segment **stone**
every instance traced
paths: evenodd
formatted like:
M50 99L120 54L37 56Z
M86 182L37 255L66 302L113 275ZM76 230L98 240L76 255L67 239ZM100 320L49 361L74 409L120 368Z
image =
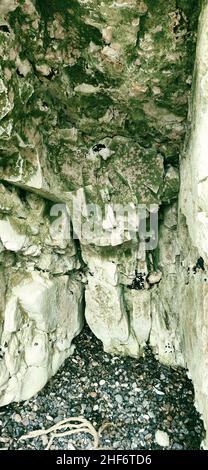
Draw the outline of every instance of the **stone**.
M170 440L168 434L166 432L159 430L157 430L155 434L155 440L158 445L162 447L169 447L170 443Z
M159 283L162 277L162 273L159 271L151 273L148 276L148 283L152 285L152 284L156 284Z
M26 417L22 419L22 423L25 427L29 425L30 423L29 419L30 418Z
M115 399L118 404L122 404L123 402L123 398L120 394L116 394L115 397Z
M42 435L44 436L41 436L41 440L44 447L46 447L48 443L48 437L46 435Z
M17 8L18 4L16 0L1 0L0 11L0 15L5 15L9 13L10 11L14 11Z
M51 72L51 71L50 67L46 64L36 64L36 67L35 65L36 70L44 76L48 76Z
M0 239L7 250L13 251L17 251L21 250L24 246L26 241L26 236L20 233L14 228L9 220L1 220L0 223Z
M22 418L19 414L15 414L13 418L16 423L21 423L22 422Z
M174 443L172 446L172 449L175 450L183 450L183 445L182 445L178 443Z

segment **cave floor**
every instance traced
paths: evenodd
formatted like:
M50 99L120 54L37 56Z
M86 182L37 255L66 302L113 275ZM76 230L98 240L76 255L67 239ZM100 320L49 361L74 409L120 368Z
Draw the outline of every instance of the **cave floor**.
M166 432L169 437L169 449L199 449L204 433L202 421L194 407L194 400L193 387L184 370L169 368L158 363L153 356L150 350L146 351L145 358L136 359L114 356L104 353L101 342L86 327L75 341L76 348L73 356L67 359L64 365L39 394L26 402L14 403L0 409L0 448L9 449L45 449L49 439L46 435L28 440L19 440L20 437L35 429L47 428L67 417L83 416L89 420L97 430L101 427L106 428L101 432L99 448L126 450L157 449L162 448L155 442L155 431L160 430ZM86 432L71 436L55 438L50 448L67 450L92 448L93 439Z

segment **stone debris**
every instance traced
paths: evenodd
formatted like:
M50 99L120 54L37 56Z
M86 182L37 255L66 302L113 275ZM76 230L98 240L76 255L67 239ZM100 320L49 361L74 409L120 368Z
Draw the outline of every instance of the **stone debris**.
M126 357L115 357L103 352L102 343L86 328L75 341L76 348L74 354L66 360L64 365L48 383L42 391L33 398L19 404L15 403L6 406L1 409L1 435L5 441L0 441L0 445L9 449L43 449L47 447L49 440L46 435L28 440L19 440L20 437L38 429L47 429L65 418L82 416L91 422L96 430L100 430L100 447L109 449L130 450L161 449L161 446L167 449L199 449L204 435L203 425L197 412L194 407L194 398L193 387L184 370L180 369L176 370L158 363L148 348L144 358L137 359ZM93 442L89 435L85 434L76 435L54 439L51 449L87 449L92 448ZM158 387L166 391L162 397L154 392ZM155 436L159 430L160 441L155 440ZM24 423L27 416L28 424ZM168 447L167 444L167 436L169 440ZM14 419L18 414L18 420Z

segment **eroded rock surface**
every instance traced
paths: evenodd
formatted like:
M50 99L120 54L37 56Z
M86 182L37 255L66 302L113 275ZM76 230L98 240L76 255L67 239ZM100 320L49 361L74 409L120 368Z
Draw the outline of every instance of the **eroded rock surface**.
M0 335L1 341L0 376L0 404L27 398L37 392L73 350L72 340L82 328L84 313L91 329L102 341L107 352L138 357L148 340L159 360L167 364L188 367L195 386L197 404L207 427L207 292L206 279L208 240L206 139L207 133L207 2L202 5L192 102L191 91L200 1L186 0L121 0L115 1L73 0L24 0L9 2L5 0L0 3L0 181ZM145 239L135 233L136 206L143 204L149 218L152 204L159 209L159 237L157 247L145 253ZM190 142L179 164L186 134ZM130 218L121 210L120 206L130 209ZM93 217L95 203L99 209L96 214L96 227ZM188 100L191 108L187 127ZM179 183L181 188L178 204Z
M208 215L207 206L207 165L206 161L207 149L207 122L208 103L206 86L208 73L207 61L208 51L207 32L208 26L208 9L207 2L203 2L199 25L198 40L194 78L193 97L190 108L188 138L180 161L181 180L178 211L174 209L165 210L161 224L159 239L159 257L158 264L163 273L163 278L157 290L154 294L152 310L153 320L150 341L160 360L167 362L168 355L171 362L187 367L195 388L196 405L201 414L205 424L205 428L208 429L208 332L207 315L208 307L207 303L208 295L208 259L207 255L208 243L207 219ZM157 339L157 329L161 331L159 345ZM208 448L207 437L203 443L204 448Z

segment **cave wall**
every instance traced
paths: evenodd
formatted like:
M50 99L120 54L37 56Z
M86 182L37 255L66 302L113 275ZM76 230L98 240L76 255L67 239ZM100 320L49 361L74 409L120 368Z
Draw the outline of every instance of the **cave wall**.
M206 160L207 68L207 4L202 5L195 70L193 75L200 1L189 0L108 0L104 2L91 0L4 1L0 3L0 309L0 405L28 398L41 389L73 350L72 340L81 330L85 318L95 335L102 340L106 351L136 357L142 354L148 340L157 358L166 364L188 367L196 392L196 403L208 428L207 377L207 286L206 281L207 245L207 164ZM138 205L145 208L145 216L151 216L151 206L159 210L159 243L147 251L147 242L135 233ZM131 212L114 213L121 205ZM96 205L99 209L94 220L92 214Z
M181 184L179 204L180 209L179 216L179 221L182 228L180 237L182 250L185 254L183 264L183 269L190 268L185 290L182 283L179 288L180 296L182 300L180 314L180 319L183 337L183 349L185 360L189 370L190 376L194 384L196 399L196 405L202 415L206 430L208 429L208 275L208 163L207 159L208 137L208 3L204 1L200 17L194 79L193 98L190 109L190 136L184 156L181 161ZM184 220L183 215L187 225L188 237L184 232L183 228ZM208 436L204 442L204 448L208 449ZM188 250L186 244L189 238Z
M207 201L208 192L207 175L208 167L207 163L208 109L207 85L208 75L208 5L206 1L202 3L202 10L200 14L193 85L192 89L193 93L190 101L187 128L187 134L180 160L180 188L178 208L165 209L160 227L159 242L159 265L163 272L163 278L155 293L152 309L153 321L150 342L158 357L162 361L166 360L166 346L169 339L169 349L172 354L172 363L184 366L188 369L188 375L193 381L195 392L195 402L204 422L206 431L208 427L208 302L208 259L207 255L208 239L208 210ZM208 449L207 436L203 443L203 448ZM158 343L157 336L159 328L161 342Z

